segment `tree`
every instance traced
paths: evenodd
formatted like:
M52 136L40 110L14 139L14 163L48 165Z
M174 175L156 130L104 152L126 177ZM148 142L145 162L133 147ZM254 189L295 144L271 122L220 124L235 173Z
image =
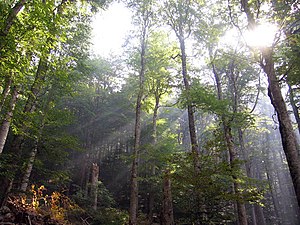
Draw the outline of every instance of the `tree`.
M137 225L138 196L138 166L139 154L141 142L141 123L142 103L144 92L145 75L146 67L146 54L148 37L150 28L152 24L152 18L153 14L152 7L152 1L142 1L134 4L137 9L137 18L141 25L140 30L140 57L139 74L138 72L139 80L139 84L136 103L136 113L134 135L134 141L133 160L131 170L131 187L130 198L129 221L129 225Z
M291 120L283 97L281 91L278 75L276 74L274 58L274 47L272 46L270 47L266 47L259 49L262 58L261 62L261 66L268 78L268 94L270 98L271 102L274 107L276 111L279 124L280 133L281 133L282 144L287 160L295 191L298 200L298 204L300 207L300 164L296 138L293 129ZM242 0L240 3L242 8L246 15L249 29L254 29L257 23L253 14L250 3L246 0Z
M163 5L164 9L163 16L166 20L168 25L172 28L175 33L179 43L180 47L181 70L182 74L183 82L185 91L188 92L190 88L190 76L188 75L187 64L186 41L189 37L192 31L193 17L193 13L195 5L197 6L196 2L188 0L181 0L179 1L168 1ZM196 134L194 112L192 102L187 105L188 114L188 118L189 130L192 152L194 156L195 162L195 169L199 171L198 164L199 146L198 146Z
M5 198L12 187L13 180L17 177L18 164L20 164L22 156L27 154L24 150L24 143L30 139L32 139L37 142L44 126L43 122L39 123L38 114L47 107L43 107L43 104L53 104L53 100L50 93L49 101L43 101L43 95L46 95L54 89L61 89L61 94L70 91L69 86L71 82L66 78L75 75L72 71L82 53L75 55L74 47L77 40L76 34L86 35L87 28L83 32L79 29L75 32L72 27L81 23L87 24L91 15L89 11L79 13L77 6L73 5L67 6L67 2L63 0L60 2L48 2L41 3L31 2L27 4L23 11L18 14L18 24L21 19L25 26L18 26L10 22L10 28L11 32L7 33L16 37L5 35L5 41L7 41L7 46L5 46L5 53L1 59L2 62L0 70L6 71L7 82L6 89L8 89L10 83L21 88L17 91L23 94L22 99L17 105L18 111L14 119L15 125L14 136L8 154L14 154L15 158L11 163L14 167L11 172L11 177L1 177L5 181L2 187L1 195ZM22 184L22 189L24 189L28 182L37 148L33 146L30 156ZM11 110L16 102L7 109L8 116L12 117ZM87 42L83 42L75 47L79 50ZM4 143L8 133L6 128L6 133L0 141ZM12 94L11 99L15 99L15 90ZM2 99L5 103L6 90ZM14 58L17 59L15 64L11 63ZM73 43L70 41L72 36L74 38ZM68 21L72 18L74 18L73 22ZM7 117L6 121L13 119ZM17 62L21 63L20 67ZM24 123L27 119L28 123ZM35 29L28 29L31 27Z

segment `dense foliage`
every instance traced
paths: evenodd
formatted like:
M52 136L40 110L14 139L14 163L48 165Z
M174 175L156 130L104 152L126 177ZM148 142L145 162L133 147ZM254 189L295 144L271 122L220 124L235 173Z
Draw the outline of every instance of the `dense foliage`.
M299 224L300 218L299 209L300 191L297 181L299 166L300 98L299 61L300 57L299 20L299 7L297 1L213 1L175 0L157 1L147 0L115 2L104 1L34 0L0 1L0 223L7 221L30 224L52 224L82 224L129 225L158 224L168 225L179 224L245 224L261 225L270 224L293 225ZM95 56L90 52L91 20L96 13L109 8L111 4L121 4L131 10L134 27L121 56ZM247 34L266 22L278 27L270 46L252 45L247 42ZM20 218L18 210L24 212Z

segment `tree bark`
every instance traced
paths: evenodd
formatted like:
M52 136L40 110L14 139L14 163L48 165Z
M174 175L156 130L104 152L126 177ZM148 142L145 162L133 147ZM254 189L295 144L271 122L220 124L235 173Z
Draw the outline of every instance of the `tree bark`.
M25 4L26 2L26 0L19 0L11 10L5 22L4 28L2 30L0 34L0 36L7 36L7 35L15 20L17 16L17 15L21 10ZM1 47L3 47L2 44Z
M267 74L268 80L268 94L271 100L271 102L276 111L279 124L279 129L281 136L282 145L285 153L289 168L299 207L300 207L300 165L299 154L297 148L297 143L295 135L293 129L292 123L283 98L279 84L279 82L276 77L274 66L274 62L272 56L273 53L271 48L267 48L261 52L264 59L264 64L262 64L263 70Z
M162 225L174 225L173 205L172 202L171 186L170 171L168 170L166 170L164 174L163 191L163 197L162 216Z
M98 194L98 187L99 171L99 166L95 163L92 164L91 179L91 195L93 202L93 206L92 206L94 210L97 210Z
M141 66L139 74L139 89L136 104L136 108L135 131L135 135L134 133L135 139L133 153L133 159L131 171L131 177L130 198L129 221L129 225L137 225L137 221L138 199L138 161L140 145L141 133L141 125L142 99L144 92L145 68L146 63L145 59L146 51L146 42L149 22L147 16L144 21L144 25L142 28L141 47L140 62L140 66Z
M26 166L26 168L21 180L20 186L20 190L24 192L25 192L27 188L29 183L29 179L31 174L38 149L39 142L42 136L42 133L45 126L46 115L48 111L49 107L49 104L51 100L51 93L49 98L49 96L48 95L48 100L45 107L44 112L44 114L41 120L41 123L38 132L37 136L34 141L34 146L31 151L30 154L28 162Z
M235 162L237 158L237 152L233 142L233 138L231 128L229 123L226 119L225 114L220 115L220 116L223 127L225 141L229 152L229 162L233 170L235 170L234 165ZM237 200L236 203L238 218L239 225L248 225L245 204ZM223 100L222 93L222 86L221 84L219 75L216 70L214 63L212 63L212 66L215 79L217 87L217 95L219 100ZM233 175L233 188L236 195L239 195L240 191L240 186L235 175ZM235 105L236 105L236 101L235 100Z
M223 127L224 131L225 139L229 153L230 157L230 164L233 170L236 169L232 166L234 166L234 163L237 158L237 154L236 150L234 146L233 139L231 131L231 128L225 123L227 122L223 122ZM246 225L248 224L247 219L247 215L246 211L245 204L237 200L236 204L237 208L237 210L239 225ZM232 176L234 180L233 182L234 190L235 194L239 195L240 191L240 186L238 182L237 181L237 177L234 175Z
M159 104L160 100L160 96L158 92L158 87L156 87L155 96L155 105L153 111L152 123L153 127L152 134L152 142L153 146L156 146L157 142L157 123ZM148 209L149 207L148 216L149 224L152 224L153 218L154 200L154 188L152 183L150 183L149 200ZM154 162L152 162L151 169L151 176L155 176L156 172L155 166Z
M297 143L295 135L293 130L292 123L287 110L278 80L276 76L275 67L273 57L273 48L271 47L260 48L260 50L262 57L262 61L261 66L268 78L268 94L270 98L272 104L277 114L279 124L279 128L281 136L282 145L286 156L291 176L297 199L298 205L300 208L300 163L299 156L297 148ZM249 7L249 0L241 0L241 6L245 13L247 17L248 23L249 28L253 28L255 25L254 15L252 13Z
M254 205L254 209L256 216L257 224L260 225L266 225L266 222L262 207L260 205L256 204Z
M294 92L290 84L288 84L289 90L289 95L290 103L292 107L294 116L297 124L299 135L300 133L300 119L298 107L296 105L294 98Z
M0 154L1 154L4 148L9 130L12 117L13 117L13 112L17 101L18 95L18 91L16 87L14 87L14 88L10 102L9 107L9 108L4 119L0 128Z
M11 87L12 81L11 77L8 77L6 80L5 86L2 92L1 98L0 109L0 114L2 111L2 109L4 105L8 95L9 95Z
M33 148L31 151L28 163L27 162L27 167L26 167L24 175L23 175L20 187L20 191L21 191L25 192L27 189L29 183L29 179L33 168L33 166L38 149L38 139L37 139Z
M188 99L188 104L187 108L188 112L188 121L190 137L192 151L195 169L198 171L200 170L199 161L199 147L198 145L196 132L195 125L194 110L191 102ZM187 91L187 94L190 89L190 87L187 69L187 60L185 44L185 40L183 36L184 35L178 35L178 37L180 44L181 55L182 71L183 81L186 93ZM182 34L183 31L178 32Z

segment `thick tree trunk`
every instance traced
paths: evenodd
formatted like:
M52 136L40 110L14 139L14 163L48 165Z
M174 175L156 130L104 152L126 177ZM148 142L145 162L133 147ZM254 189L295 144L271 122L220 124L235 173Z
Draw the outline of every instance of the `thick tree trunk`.
M171 185L170 172L171 171L166 170L164 174L163 191L163 196L162 215L162 225L174 225L173 205L172 202Z
M12 117L13 117L13 113L17 100L18 95L18 91L16 87L14 87L14 88L10 102L8 112L7 110L6 115L1 125L0 130L0 154L1 154L4 148L9 130Z
M300 165L299 154L297 148L297 143L295 135L293 129L292 123L283 98L280 87L278 79L276 77L274 66L274 62L272 56L273 53L271 48L267 48L261 52L264 59L264 63L262 66L265 73L267 74L269 86L268 87L268 94L274 107L276 111L279 124L279 128L281 136L283 149L285 153L293 183L299 207L300 207Z
M289 169L291 176L297 199L298 205L300 208L300 163L296 139L293 129L291 120L289 116L285 102L283 97L281 91L280 85L275 72L275 67L273 57L273 47L266 47L260 49L262 56L261 66L268 78L268 94L270 98L271 102L277 113L282 144L286 157L288 163ZM241 6L245 13L247 17L248 23L249 28L255 28L255 21L254 16L251 11L249 4L249 0L241 0Z
M93 202L93 206L92 206L94 210L97 210L98 194L98 187L99 171L99 166L95 163L92 164L91 179L91 195Z

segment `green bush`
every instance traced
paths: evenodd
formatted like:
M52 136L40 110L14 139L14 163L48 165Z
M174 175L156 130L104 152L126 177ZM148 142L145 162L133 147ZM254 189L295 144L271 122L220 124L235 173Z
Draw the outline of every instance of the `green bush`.
M128 220L128 215L126 211L122 211L118 209L112 208L103 208L105 209L100 209L94 217L93 222L92 221L91 225L125 225Z

